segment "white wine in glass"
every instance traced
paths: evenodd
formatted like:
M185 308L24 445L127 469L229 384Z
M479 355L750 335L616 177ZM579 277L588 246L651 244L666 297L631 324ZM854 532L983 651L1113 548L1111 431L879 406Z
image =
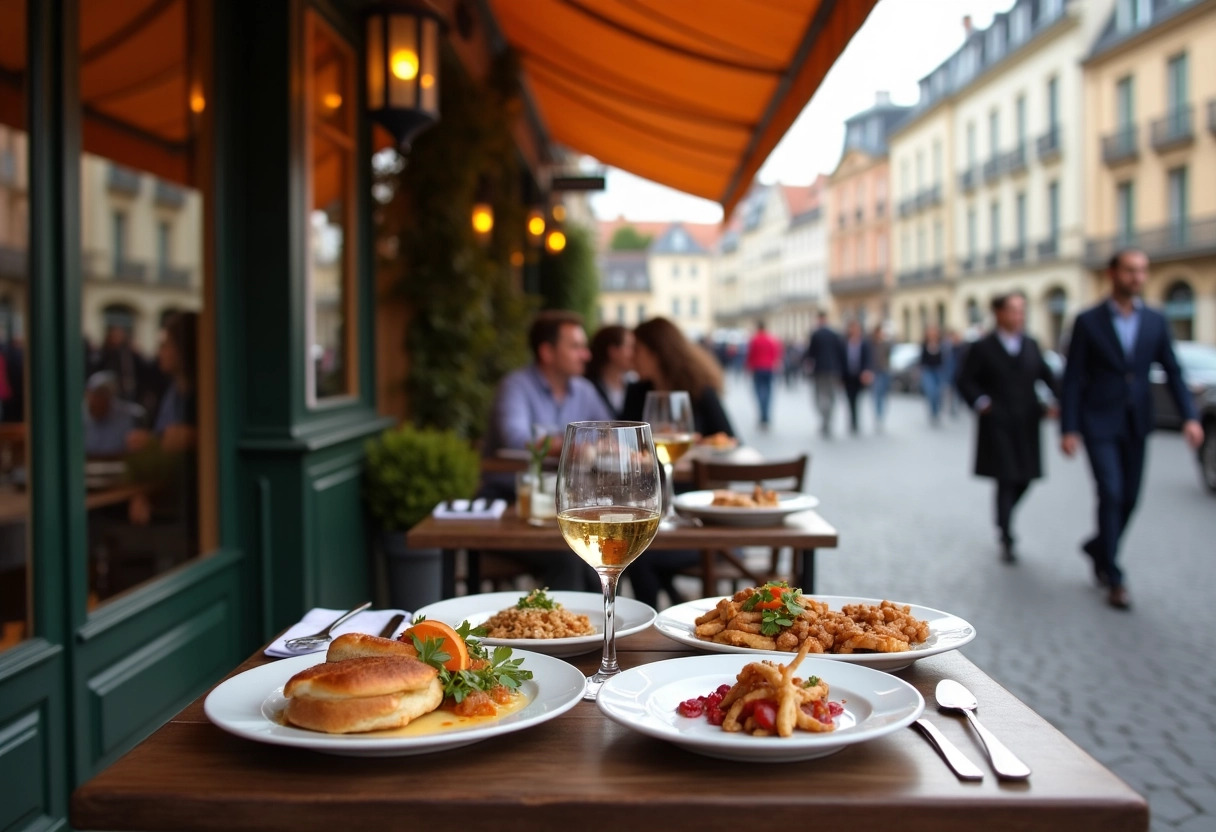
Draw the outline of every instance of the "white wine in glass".
M588 679L584 699L595 699L603 682L620 672L615 651L615 597L618 579L625 568L649 546L659 527L661 503L657 456L648 424L637 422L573 422L567 426L558 473L557 498L558 526L571 549L598 572L604 597L604 645L600 670Z
M664 497L664 512L661 523L665 527L678 525L678 518L675 512L673 490L674 464L692 448L695 434L695 421L690 397L688 391L649 391L646 396L642 419L650 425L658 458L664 469L663 493Z

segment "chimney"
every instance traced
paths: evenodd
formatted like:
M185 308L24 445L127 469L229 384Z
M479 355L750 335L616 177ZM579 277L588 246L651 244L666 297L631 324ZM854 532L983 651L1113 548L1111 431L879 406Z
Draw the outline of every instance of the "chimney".
M876 91L876 106L889 106L891 102L889 91Z
M963 18L963 25L965 32L965 37L968 38L973 34L974 30L972 19L971 15L965 15Z

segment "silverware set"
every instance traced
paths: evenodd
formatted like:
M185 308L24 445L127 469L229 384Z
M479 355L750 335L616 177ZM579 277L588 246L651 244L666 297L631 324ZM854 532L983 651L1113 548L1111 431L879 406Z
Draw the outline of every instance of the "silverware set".
M1000 780L1021 780L1030 777L1031 769L1011 751L983 725L975 714L978 704L974 695L959 682L945 678L938 683L935 694L940 711L961 711L979 736L993 770ZM914 726L920 730L937 750L959 779L965 781L979 781L983 779L983 773L966 755L925 718L915 720Z

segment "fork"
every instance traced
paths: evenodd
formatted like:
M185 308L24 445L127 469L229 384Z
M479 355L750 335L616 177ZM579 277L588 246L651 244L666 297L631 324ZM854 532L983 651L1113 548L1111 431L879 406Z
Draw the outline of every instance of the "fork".
M370 607L372 602L368 601L348 611L335 620L322 630L314 634L296 637L287 640L283 643L287 650L294 652L303 652L314 649L329 642L332 638L334 629L354 616Z

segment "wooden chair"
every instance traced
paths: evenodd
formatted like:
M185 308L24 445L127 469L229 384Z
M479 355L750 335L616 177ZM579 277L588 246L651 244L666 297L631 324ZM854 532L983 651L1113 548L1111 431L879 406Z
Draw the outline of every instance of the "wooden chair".
M757 484L782 490L802 491L809 467L810 455L804 454L792 459L757 463L735 463L698 459L693 460L694 483L699 490L726 488L739 483ZM747 581L748 585L757 586L769 580L788 579L789 575L781 571L781 549L773 548L767 571L761 572L745 564L737 552L726 550L703 550L699 569L704 597L717 596L719 580L730 580L733 591L737 591L741 581ZM695 574L689 570L682 574Z

